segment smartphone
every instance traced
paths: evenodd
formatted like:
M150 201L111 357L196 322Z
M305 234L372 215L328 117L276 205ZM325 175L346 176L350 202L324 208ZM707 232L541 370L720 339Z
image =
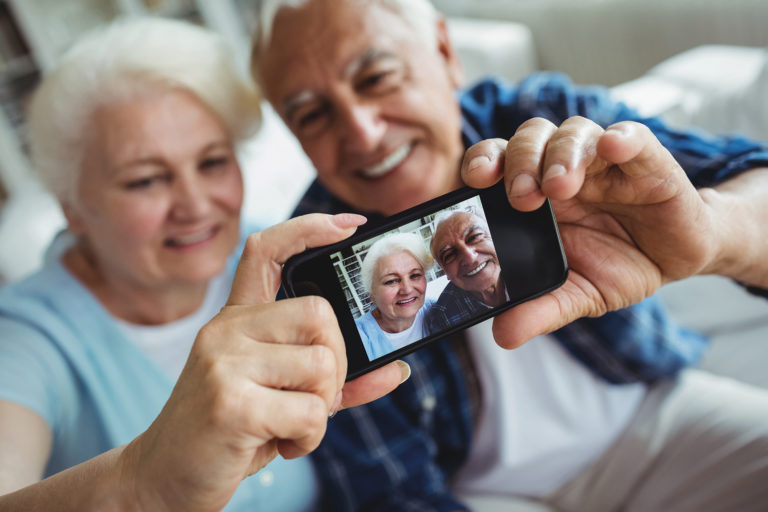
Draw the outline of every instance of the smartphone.
M347 379L354 378L451 334L494 316L516 305L556 289L567 280L568 267L554 215L549 201L533 212L520 212L510 206L501 182L487 189L463 188L399 213L374 229L358 233L339 243L306 251L289 259L283 267L283 284L288 297L318 295L327 299L333 308L345 341L348 364Z

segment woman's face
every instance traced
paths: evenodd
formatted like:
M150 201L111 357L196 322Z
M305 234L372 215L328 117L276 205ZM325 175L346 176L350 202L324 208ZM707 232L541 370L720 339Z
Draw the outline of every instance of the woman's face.
M189 92L176 90L156 93L98 108L92 117L86 136L85 152L78 188L77 204L64 206L72 231L85 237L101 274L107 279L127 280L146 288L203 283L221 272L239 240L239 219L243 190L241 175L230 135L216 114Z
M415 257L406 250L382 257L378 260L374 273L371 290L371 297L384 320L399 322L410 319L411 323L419 310L423 305L426 288L426 278L422 266ZM406 327L410 326L410 322Z

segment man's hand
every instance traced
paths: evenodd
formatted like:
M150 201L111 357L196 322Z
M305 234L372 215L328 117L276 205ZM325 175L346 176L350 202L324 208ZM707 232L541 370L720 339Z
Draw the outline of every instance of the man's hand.
M225 505L243 478L259 470L279 453L286 458L299 457L316 448L325 433L328 416L338 408L367 402L391 391L404 379L401 365L394 362L345 386L346 364L344 342L331 306L321 297L305 297L275 302L283 265L287 258L308 248L333 243L348 237L365 219L354 215L327 216L318 214L297 218L251 236L246 244L226 307L200 331L184 369L166 406L151 427L123 450L122 459L129 491L135 495L133 500L151 510L217 510Z
M507 348L518 346L536 335L550 332L580 317L595 316L633 304L654 293L662 284L704 271L716 258L721 245L717 234L724 229L706 197L712 190L697 191L673 157L644 125L631 122L618 123L605 130L587 119L576 117L567 120L559 127L543 119L532 119L522 125L509 142L497 139L480 142L467 151L462 168L462 177L468 185L480 188L490 186L503 177L510 202L518 210L529 211L542 205L546 198L551 198L571 271L566 284L551 293L523 304L497 317L494 322L494 333L498 343Z

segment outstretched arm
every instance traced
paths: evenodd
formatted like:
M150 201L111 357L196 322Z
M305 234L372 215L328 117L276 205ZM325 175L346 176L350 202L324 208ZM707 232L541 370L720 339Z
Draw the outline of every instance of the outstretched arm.
M135 440L42 481L31 483L42 471L45 455L32 457L25 481L0 481L0 490L7 493L19 485L32 484L0 497L0 509L25 510L69 509L76 510L220 510L228 501L243 478L259 470L279 453L286 458L300 457L317 447L325 432L328 415L337 408L367 402L391 391L404 379L401 365L394 363L344 386L346 362L343 340L330 305L324 299L309 297L273 302L280 282L280 268L288 257L308 247L332 243L348 237L363 220L360 216L315 214L291 220L252 236L246 245L227 306L200 331L186 365L166 405L151 426ZM50 434L28 410L0 401L0 412L18 413L0 419L0 461L24 458L25 453L13 452L33 441L50 442ZM22 428L25 423L38 428Z

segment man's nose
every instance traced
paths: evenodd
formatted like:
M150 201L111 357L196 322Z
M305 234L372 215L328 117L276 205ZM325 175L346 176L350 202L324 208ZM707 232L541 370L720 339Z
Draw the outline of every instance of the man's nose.
M471 246L464 245L458 248L459 258L462 266L472 265L476 259L477 255L477 251Z
M342 119L344 126L344 141L347 149L353 152L365 153L376 150L379 146L386 130L386 122L382 118L380 114L379 109L376 105L365 103L355 103L349 105L344 109Z

